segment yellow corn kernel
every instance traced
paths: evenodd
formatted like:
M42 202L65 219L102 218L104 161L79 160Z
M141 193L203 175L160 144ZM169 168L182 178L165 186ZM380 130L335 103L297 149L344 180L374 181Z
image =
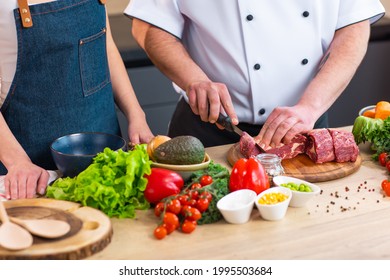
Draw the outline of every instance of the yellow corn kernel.
M264 204L269 205L276 204L280 202L282 202L288 198L288 197L286 194L278 192L274 193L268 193L263 195L259 200L259 204Z

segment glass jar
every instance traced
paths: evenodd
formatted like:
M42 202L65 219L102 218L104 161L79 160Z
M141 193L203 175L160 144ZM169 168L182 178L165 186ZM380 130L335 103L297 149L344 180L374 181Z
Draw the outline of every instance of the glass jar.
M284 174L284 170L282 165L281 163L282 159L278 156L274 154L263 153L257 155L256 158L260 161L264 168L268 176L270 184L270 186L274 186L273 179L273 177L277 176L282 175Z

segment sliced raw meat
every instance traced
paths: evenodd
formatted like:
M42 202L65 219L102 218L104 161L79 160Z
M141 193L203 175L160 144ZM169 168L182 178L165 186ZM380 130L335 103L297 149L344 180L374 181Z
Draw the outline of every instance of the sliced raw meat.
M271 148L271 147L266 149L266 152L278 155L280 158L285 159L289 159L293 158L299 154L304 153L305 153L307 144L307 138L305 135L301 134L297 134L291 141L289 144L283 144L279 147L275 148Z
M335 157L336 162L349 162L347 161L355 162L359 153L359 149L354 139L353 133L349 132L340 130L332 129L328 129L330 133L333 140L334 151Z
M306 150L306 154L316 163L321 163L333 161L335 160L335 157L333 145L333 140L331 135L327 129L315 129L308 132L308 144Z
M253 137L251 137L248 133L244 132L243 133L241 136L239 143L240 147L240 151L242 155L246 158L250 158L251 156L255 156L259 154L260 153L260 149L257 146L255 141Z

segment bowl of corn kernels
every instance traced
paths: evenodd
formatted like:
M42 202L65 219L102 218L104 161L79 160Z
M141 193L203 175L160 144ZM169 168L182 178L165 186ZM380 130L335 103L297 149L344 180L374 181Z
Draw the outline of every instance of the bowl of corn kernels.
M289 188L277 186L278 187L273 187L266 190L257 195L255 200L255 204L259 212L261 217L265 220L274 221L283 219L286 214L290 201L292 197L292 192Z

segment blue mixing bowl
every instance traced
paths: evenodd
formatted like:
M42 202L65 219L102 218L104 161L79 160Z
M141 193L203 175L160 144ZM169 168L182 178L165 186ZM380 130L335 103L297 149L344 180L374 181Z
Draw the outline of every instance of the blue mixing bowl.
M122 137L110 134L97 132L85 132L79 133L71 134L60 137L53 141L50 147L53 159L57 167L62 173L64 177L74 177L84 170L92 163L92 159L100 152L101 152L107 147L113 150L120 150L118 149L126 150L127 147L126 142Z

